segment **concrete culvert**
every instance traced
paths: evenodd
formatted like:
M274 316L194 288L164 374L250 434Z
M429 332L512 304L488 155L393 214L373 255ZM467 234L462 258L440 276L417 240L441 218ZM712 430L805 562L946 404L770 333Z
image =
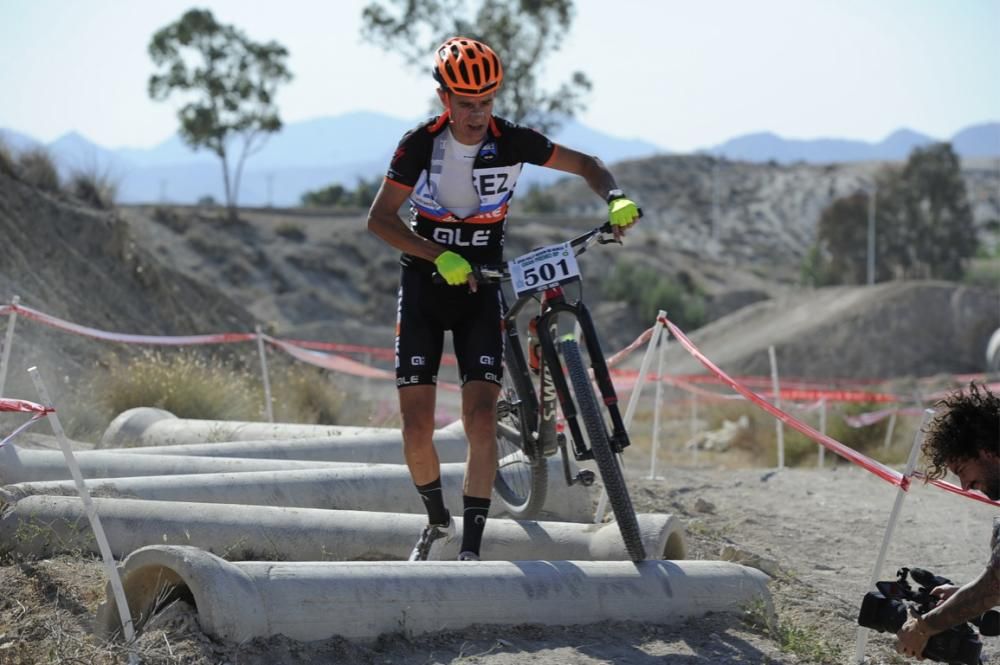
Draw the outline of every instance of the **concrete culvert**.
M165 455L323 461L404 464L402 440L398 430L388 432L373 431L346 436L334 437L251 440L123 448L105 448L104 452L110 454L148 455ZM434 437L435 448L441 462L460 462L465 460L468 447L467 441L462 430L436 430Z
M114 555L120 558L133 551L154 544L191 545L231 560L249 559L295 561L364 560L405 560L426 520L423 515L410 514L96 498L94 502ZM557 559L588 560L626 560L630 559L616 523L598 524L491 519L484 537L482 553L486 560ZM63 552L84 551L99 554L81 502L75 497L29 496L9 507L0 519L0 541L9 549L26 556L47 557ZM682 524L673 514L641 514L637 515L642 542L650 558L685 559L686 550ZM444 543L440 558L457 559L462 536L462 522L458 519L456 535Z
M201 628L213 638L236 642L282 634L303 642L339 637L368 641L390 633L418 634L466 628L475 624L496 626L530 624L555 626L586 625L615 620L668 625L711 613L738 612L753 601L771 606L767 574L730 562L698 561L591 562L575 561L460 562L456 561L310 563L306 562L230 563L194 547L154 546L135 551L122 565L122 580L133 617L148 613L163 588L185 586L194 600ZM96 627L103 636L113 635L121 626L111 593L98 611Z
M117 447L130 445L151 446L226 441L307 438L326 438L346 436L362 433L390 433L399 431L383 428L331 425L319 425L188 419L181 419L162 409L147 407L138 407L121 412L110 424L101 439L101 447Z
M74 455L84 478L104 478L268 471L334 468L345 466L356 466L362 463L306 461L277 459L222 458L170 455L134 455L101 451L76 451ZM24 449L12 444L0 448L0 484L5 485L26 482L38 482L70 479L71 475L62 451Z
M152 500L392 512L426 513L407 469L404 465L371 464L367 465L347 465L318 469L184 475L89 479L84 482L93 494ZM538 519L585 522L593 519L593 507L590 489L579 485L567 486L562 476L561 458L555 456L549 459L549 484L545 505ZM29 495L74 495L76 491L74 482L65 480L20 483L4 486L2 495L14 500ZM441 465L446 505L454 515L462 515L462 485L466 466L460 462ZM502 515L503 503L495 500L490 515Z

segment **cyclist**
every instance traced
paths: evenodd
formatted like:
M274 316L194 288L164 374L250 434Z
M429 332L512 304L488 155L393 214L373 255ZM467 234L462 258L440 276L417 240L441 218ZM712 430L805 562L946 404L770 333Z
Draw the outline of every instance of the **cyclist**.
M409 559L424 560L456 531L442 496L439 461L433 443L436 384L445 330L451 330L461 380L462 420L469 445L463 491L463 530L459 560L478 560L496 469L496 407L501 383L503 347L499 285L478 285L471 272L471 265L501 262L507 208L523 163L535 164L582 176L593 191L607 200L616 238L639 218L637 206L619 189L611 173L599 159L556 144L537 132L491 114L504 75L501 60L487 44L463 36L446 40L435 52L433 75L444 112L403 135L369 213L368 230L402 252L396 328L396 372L405 460L429 518ZM409 200L409 224L400 217L399 209Z

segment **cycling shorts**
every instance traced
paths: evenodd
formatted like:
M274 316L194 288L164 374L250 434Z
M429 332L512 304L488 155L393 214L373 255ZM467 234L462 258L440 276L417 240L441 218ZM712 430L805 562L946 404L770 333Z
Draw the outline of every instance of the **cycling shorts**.
M477 292L471 293L467 286L452 286L434 283L429 272L402 268L399 288L395 350L397 388L412 385L435 385L443 348L445 330L451 330L462 385L471 380L482 380L500 385L502 377L503 337L502 333L500 287L495 284L479 284Z

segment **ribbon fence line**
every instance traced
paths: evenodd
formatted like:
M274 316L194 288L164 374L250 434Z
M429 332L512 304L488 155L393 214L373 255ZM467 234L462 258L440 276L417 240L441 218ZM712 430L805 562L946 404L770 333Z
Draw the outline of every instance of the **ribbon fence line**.
M0 412L31 413L32 417L28 420L19 426L12 432L0 441L0 447L2 447L22 432L27 429L39 420L54 412L53 408L44 406L30 401L15 399L0 398Z
M703 354L677 326L665 318L663 322L677 341L697 360L724 383L773 416L826 448L888 482L906 491L910 485L910 478L899 472L877 461L872 459L818 431L771 404L765 399L728 375ZM1000 502L994 501L978 493L968 491L947 482L936 479L928 482L940 489L988 504L1000 507Z

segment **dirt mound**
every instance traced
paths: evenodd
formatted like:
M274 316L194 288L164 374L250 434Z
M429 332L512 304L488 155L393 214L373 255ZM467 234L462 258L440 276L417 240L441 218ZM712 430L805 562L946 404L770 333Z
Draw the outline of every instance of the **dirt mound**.
M128 224L114 212L97 211L65 196L46 193L0 173L0 237L4 238L3 260L0 264L0 298L7 304L15 294L21 297L21 304L82 325L117 332L158 335L184 335L200 333L253 330L253 317L243 308L214 289L175 270L154 253L134 241ZM23 370L36 363L45 376L52 375L65 384L114 345L60 332L23 319L18 321L6 393L30 398L36 394Z
M768 346L774 345L781 375L808 378L887 378L985 372L986 350L990 335L1000 324L997 291L969 287L943 282L892 282L869 287L816 289L757 303L707 325L690 336L693 342L722 369L735 374L770 375ZM701 372L705 368L675 343L667 355L667 366L675 373Z

